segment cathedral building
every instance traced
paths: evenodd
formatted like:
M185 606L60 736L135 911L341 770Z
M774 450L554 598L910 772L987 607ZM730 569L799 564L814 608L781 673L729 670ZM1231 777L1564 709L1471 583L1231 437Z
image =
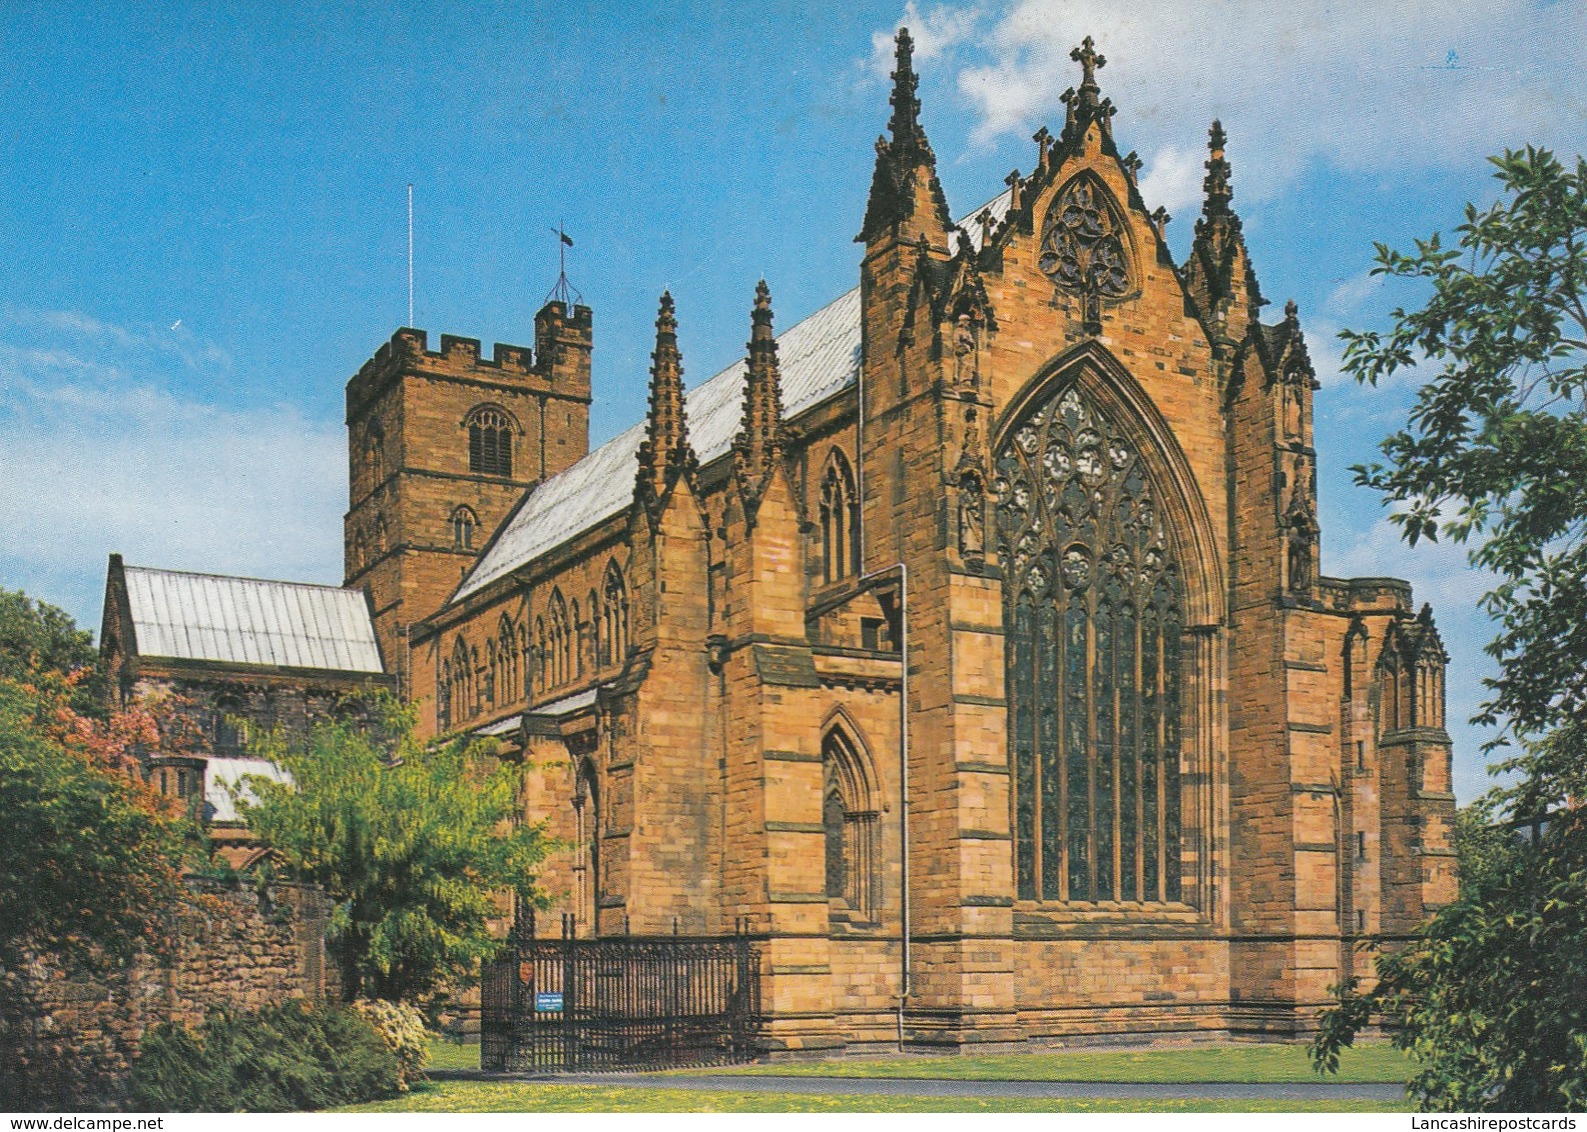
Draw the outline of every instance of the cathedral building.
M1037 133L1031 171L955 222L921 120L908 33L899 32L887 131L876 147L857 288L779 334L764 281L750 301L746 358L686 391L673 299L660 296L646 420L588 451L592 310L553 300L535 318L533 348L498 345L487 359L475 340L400 329L347 384L350 474L345 587L365 591L380 656L429 733L489 735L533 768L525 812L571 846L541 878L579 935L729 934L748 925L762 942L764 1034L772 1049L945 1047L1187 1032L1284 1036L1311 1028L1329 987L1362 970L1358 938L1403 936L1455 892L1449 740L1443 726L1445 657L1432 617L1401 580L1321 574L1312 404L1316 382L1294 303L1270 321L1235 210L1222 128L1212 123L1202 211L1188 262L1176 263L1138 179L1140 160L1119 150L1097 76L1106 62L1085 40L1060 130Z

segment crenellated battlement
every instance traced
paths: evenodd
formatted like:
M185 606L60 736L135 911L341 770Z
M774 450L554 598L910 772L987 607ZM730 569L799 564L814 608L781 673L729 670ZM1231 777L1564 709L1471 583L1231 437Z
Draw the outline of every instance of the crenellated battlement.
M495 343L490 357L482 357L480 339L450 334L441 334L436 352L428 349L428 333L424 330L404 327L398 330L364 364L349 383L348 391L350 403L400 371L459 377L480 376L493 382L516 375L524 377L545 376L535 369L533 348L526 346Z
M490 358L483 357L480 339L441 333L438 350L430 351L428 333L422 329L401 327L382 345L349 382L346 389L348 418L399 374L481 380L493 383L508 381L534 392L587 401L590 391L589 355L593 345L593 315L590 307L577 303L571 311L560 301L547 302L534 319L535 346L495 343Z

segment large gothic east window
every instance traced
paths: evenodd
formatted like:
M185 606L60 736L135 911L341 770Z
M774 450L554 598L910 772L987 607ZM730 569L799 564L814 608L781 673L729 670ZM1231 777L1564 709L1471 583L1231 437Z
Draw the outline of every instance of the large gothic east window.
M1030 411L997 453L995 491L1004 582L1009 743L1013 766L1017 892L1021 900L1167 902L1180 900L1181 787L1180 782L1183 592L1180 570L1166 537L1158 499L1139 453L1098 409L1072 385Z

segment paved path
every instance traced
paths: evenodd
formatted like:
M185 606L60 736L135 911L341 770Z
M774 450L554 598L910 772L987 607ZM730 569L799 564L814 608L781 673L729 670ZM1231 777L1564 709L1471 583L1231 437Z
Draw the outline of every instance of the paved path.
M588 1073L547 1076L524 1074L486 1074L477 1070L430 1071L434 1079L505 1080L547 1083L713 1091L986 1098L1309 1100L1324 1102L1354 1100L1397 1101L1405 1099L1404 1086L1398 1084L1309 1082L1283 1083L1140 1083L824 1077L717 1074L696 1076L629 1073Z

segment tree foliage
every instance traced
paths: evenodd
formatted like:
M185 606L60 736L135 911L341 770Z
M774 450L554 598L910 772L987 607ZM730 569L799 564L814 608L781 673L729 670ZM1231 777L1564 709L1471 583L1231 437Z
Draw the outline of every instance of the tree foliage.
M276 1112L303 1111L356 1103L393 1095L402 1089L401 1060L370 1023L352 1008L290 1000L254 1013L210 1012L196 1033L173 1021L154 1026L144 1035L128 1084L137 1112Z
M1442 536L1470 545L1470 560L1498 577L1483 603L1498 631L1488 650L1500 665L1477 721L1503 726L1501 742L1520 744L1498 770L1511 772L1511 784L1462 814L1455 833L1462 871L1460 895L1402 949L1375 955L1376 981L1368 992L1353 981L1325 1014L1313 1054L1319 1068L1336 1068L1339 1051L1376 1017L1390 1024L1394 1042L1421 1061L1410 1087L1426 1109L1546 1112L1587 1108L1587 899L1587 607L1587 161L1568 168L1546 150L1530 148L1494 158L1502 198L1484 210L1468 205L1452 248L1435 235L1407 255L1379 245L1375 272L1422 282L1427 298L1420 310L1395 309L1390 332L1346 332L1345 370L1369 385L1404 371L1430 370L1404 428L1383 442L1384 461L1356 469L1359 481L1382 492L1409 543Z
M171 913L183 893L180 878L189 827L170 806L143 783L134 751L139 744L156 747L162 742L159 712L144 709L95 720L76 710L94 659L86 634L78 632L64 613L19 594L0 591L0 963L15 964L29 949L45 949L73 961L122 959L141 946L158 948L168 937Z
M66 690L74 710L86 716L103 715L100 677L90 631L78 629L69 615L55 606L29 598L24 592L0 589L0 677L32 685L46 685L56 690Z
M503 912L499 894L513 891L521 901L539 901L533 874L550 845L539 826L518 821L522 769L493 758L493 746L459 740L428 747L415 739L411 714L388 701L380 707L381 726L370 728L350 721L317 725L300 744L289 745L280 734L266 738L257 751L290 773L291 783L248 779L255 800L239 799L247 821L296 877L321 884L336 902L329 938L342 968L346 996L419 1001L443 984L463 981L500 946L488 923Z
M1587 1000L1579 993L1587 978L1587 813L1574 809L1554 818L1537 844L1510 835L1488 840L1472 873L1462 879L1461 897L1434 917L1421 937L1404 948L1375 955L1377 984L1366 994L1354 982L1324 1014L1313 1054L1319 1065L1336 1069L1339 1051L1377 1016L1390 1024L1393 1044L1412 1053L1420 1064L1409 1085L1424 1109L1439 1111L1587 1111Z
M1561 724L1580 724L1587 697L1587 212L1587 162L1579 157L1569 170L1548 151L1530 148L1492 159L1503 197L1483 211L1468 204L1453 247L1435 235L1407 255L1378 244L1376 274L1421 281L1430 291L1420 310L1395 309L1390 332L1345 332L1345 372L1371 385L1398 374L1426 375L1405 428L1383 441L1384 461L1356 469L1358 481L1382 491L1409 543L1443 536L1471 545L1471 561L1498 574L1498 585L1483 601L1500 630L1488 650L1502 666L1480 719L1505 724L1519 735L1540 735Z

